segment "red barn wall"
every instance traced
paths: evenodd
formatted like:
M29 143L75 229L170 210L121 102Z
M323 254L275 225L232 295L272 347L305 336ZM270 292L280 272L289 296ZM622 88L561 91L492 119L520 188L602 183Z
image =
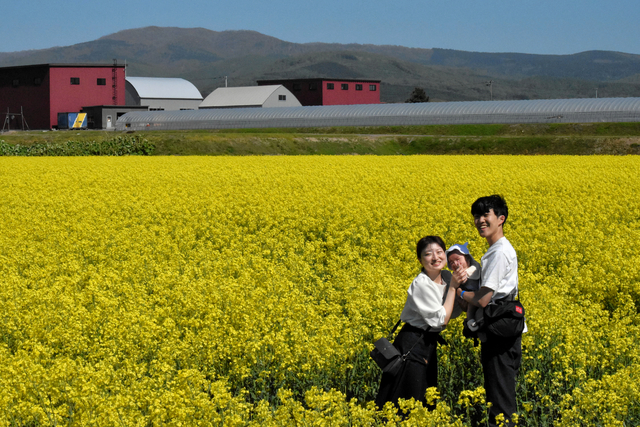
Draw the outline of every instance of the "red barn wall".
M324 105L344 105L367 104L380 104L380 81L374 81L314 79L292 79L290 80L265 80L257 81L258 85L277 84L281 84L294 94L303 106ZM356 85L361 85L363 90L356 90ZM333 84L334 89L328 89L329 84ZM347 84L347 90L342 89L343 84ZM370 87L375 87L375 90L370 90Z
M116 67L116 100L113 100L112 67L59 67L51 68L50 74L51 86L50 96L51 102L49 120L51 126L57 126L57 114L64 112L80 112L83 106L104 105L125 105L125 79L124 66ZM79 78L79 84L71 84L71 78ZM98 79L106 79L105 85L97 85Z
M22 110L26 123L30 129L49 129L49 70L47 65L39 67L13 67L0 69L0 122L4 124L8 110L10 114L9 129L22 129L22 120L18 115ZM12 114L14 118L10 119Z
M344 81L336 80L334 81L324 81L322 86L323 98L323 105L344 105L367 104L380 104L380 82L354 81ZM334 89L328 89L329 83L333 83ZM361 85L362 90L356 90L357 85ZM341 85L346 85L347 89L343 90ZM375 91L370 89L375 87Z
M322 88L322 80L316 80L287 81L282 83L288 90L292 92L303 106L323 105Z

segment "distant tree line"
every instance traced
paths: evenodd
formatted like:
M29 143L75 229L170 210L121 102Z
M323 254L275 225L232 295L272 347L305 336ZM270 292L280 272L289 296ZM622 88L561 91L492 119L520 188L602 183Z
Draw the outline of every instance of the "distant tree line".
M415 87L410 96L405 102L408 103L418 103L429 102L429 97L426 93L425 90L419 87Z

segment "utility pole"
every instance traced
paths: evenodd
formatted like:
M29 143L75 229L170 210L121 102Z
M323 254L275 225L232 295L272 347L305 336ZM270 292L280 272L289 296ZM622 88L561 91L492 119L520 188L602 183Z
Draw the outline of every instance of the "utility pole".
M492 87L493 81L491 80L487 82L486 81L486 86L490 87L490 99L492 102L493 98L492 91Z

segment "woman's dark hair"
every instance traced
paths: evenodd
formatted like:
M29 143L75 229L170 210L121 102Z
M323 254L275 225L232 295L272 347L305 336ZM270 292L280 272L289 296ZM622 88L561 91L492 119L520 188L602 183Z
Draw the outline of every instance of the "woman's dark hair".
M504 216L504 221L503 225L506 224L508 215L508 208L505 200L502 196L498 195L492 195L490 196L482 197L476 200L473 204L471 208L471 212L474 217L483 215L490 212L491 209L493 209L494 213L497 217Z
M437 244L446 252L446 246L444 241L438 236L427 236L420 239L417 243L416 252L417 258L420 259L422 251L428 246L433 243Z

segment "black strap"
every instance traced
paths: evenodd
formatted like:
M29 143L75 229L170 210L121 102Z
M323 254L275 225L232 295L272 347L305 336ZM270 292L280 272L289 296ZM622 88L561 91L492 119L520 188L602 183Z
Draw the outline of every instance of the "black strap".
M503 297L492 302L496 303L504 301L504 302L511 301L520 301L519 291L517 287L510 292L510 293Z
M400 318L398 321L392 329L389 335L389 338L393 336L394 332L395 332L402 321ZM426 333L427 333L433 328L429 325L427 325L427 329L423 332Z
M399 319L397 323L395 325L391 331L389 335L389 337L393 336L394 333L397 329L401 322L401 319Z
M422 338L423 340L424 334L425 333L421 334L419 338L415 341L413 345L409 350L408 352L403 355L402 356L403 359L407 359L406 358L417 344Z
M509 295L511 301L515 301L517 298L519 301L519 294L518 289L516 286L511 292Z
M402 355L403 359L407 359L406 358L417 344L420 340L424 338L425 334L429 333L429 332L432 328L432 327L428 325L427 328L420 336L406 353ZM447 341L438 333L436 339L439 343L443 345L448 345ZM389 336L389 337L393 336L393 334L401 323L401 319L400 318L393 328Z

